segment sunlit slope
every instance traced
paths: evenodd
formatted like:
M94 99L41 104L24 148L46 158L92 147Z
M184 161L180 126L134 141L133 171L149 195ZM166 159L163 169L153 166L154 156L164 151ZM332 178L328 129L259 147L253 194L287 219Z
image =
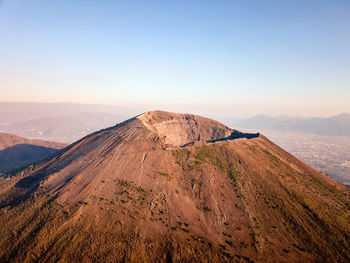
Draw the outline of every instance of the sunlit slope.
M0 226L4 233L0 237L0 261L31 262L55 262L59 260L70 262L186 262L279 261L284 262L349 261L350 208L349 189L309 167L278 147L262 135L250 139L244 138L232 139L233 130L217 122L194 115L169 113L157 111L143 114L116 126L90 135L77 142L51 159L19 173L10 179L1 181L0 204Z

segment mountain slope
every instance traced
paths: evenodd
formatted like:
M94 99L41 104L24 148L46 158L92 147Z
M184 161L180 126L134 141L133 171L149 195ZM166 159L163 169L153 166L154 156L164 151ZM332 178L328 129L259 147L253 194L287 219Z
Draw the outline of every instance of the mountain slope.
M71 262L214 262L251 261L283 262L346 261L350 259L349 244L350 225L349 221L350 211L349 189L306 165L278 147L262 135L241 134L215 121L189 114L179 114L156 111L143 114L111 128L94 133L71 145L51 159L22 171L0 184L0 224L3 234L0 238L0 261L31 262L41 261L46 262L66 261Z
M43 159L52 154L56 152L67 145L63 143L52 142L48 141L38 140L32 140L21 137L11 134L4 133L0 133L0 171L17 168L34 162Z

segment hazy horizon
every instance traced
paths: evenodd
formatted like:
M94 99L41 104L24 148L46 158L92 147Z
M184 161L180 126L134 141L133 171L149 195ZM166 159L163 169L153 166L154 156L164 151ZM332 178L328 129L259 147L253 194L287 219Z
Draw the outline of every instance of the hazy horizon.
M42 102L20 101L0 101L0 112L22 112L28 109L33 112L31 109L35 108L34 112L39 113L43 108L43 106L53 107L51 110L47 111L48 108L44 107L43 116L51 116L55 109L54 106L69 106L62 111L57 112L53 115L67 115L86 112L95 113L109 113L116 114L120 113L127 117L131 117L145 112L158 110L182 113L189 113L206 116L206 117L226 119L245 119L261 115L266 115L270 117L278 117L282 116L306 118L326 118L344 114L350 114L350 112L335 112L331 114L322 115L318 114L290 114L283 111L281 112L265 110L260 112L248 109L248 106L246 110L238 109L232 109L231 111L227 112L225 108L221 107L213 107L215 111L209 110L211 106L201 105L148 105L150 106L142 105L120 105L106 104L90 103L68 102ZM23 107L12 108L13 104L22 105ZM7 109L5 105L10 106ZM64 108L60 108L61 111Z

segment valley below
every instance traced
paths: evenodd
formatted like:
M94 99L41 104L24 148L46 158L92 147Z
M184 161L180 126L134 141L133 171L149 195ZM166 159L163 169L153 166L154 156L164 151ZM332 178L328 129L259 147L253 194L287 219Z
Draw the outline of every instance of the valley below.
M342 183L350 186L350 137L343 136L321 135L309 133L303 133L280 131L263 130L261 132L278 145L309 165Z

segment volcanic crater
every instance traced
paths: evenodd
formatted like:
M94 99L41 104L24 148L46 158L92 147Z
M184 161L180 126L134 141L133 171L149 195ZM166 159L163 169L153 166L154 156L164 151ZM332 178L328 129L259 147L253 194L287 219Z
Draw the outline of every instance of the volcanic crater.
M4 232L0 239L0 261L31 262L83 262L302 262L329 262L349 260L350 210L349 189L303 163L261 135L241 133L213 120L194 115L155 111L145 113L112 127L90 134L51 157L17 172L9 179L0 181L0 225Z

